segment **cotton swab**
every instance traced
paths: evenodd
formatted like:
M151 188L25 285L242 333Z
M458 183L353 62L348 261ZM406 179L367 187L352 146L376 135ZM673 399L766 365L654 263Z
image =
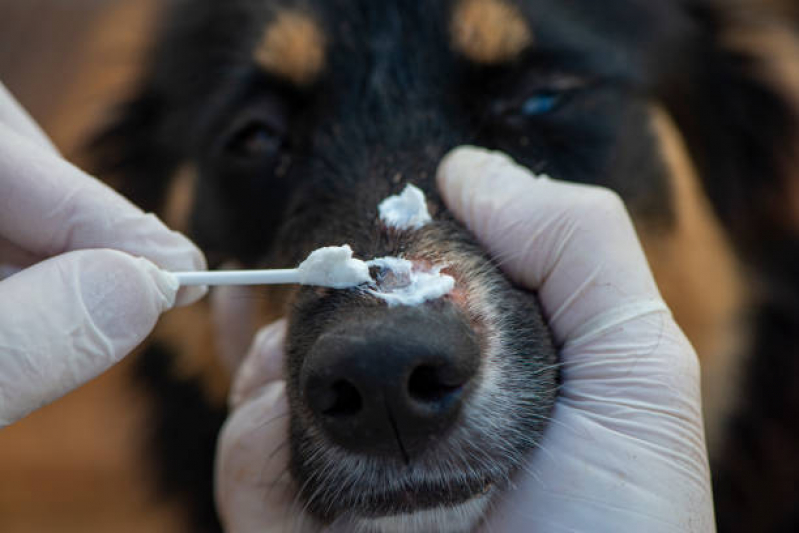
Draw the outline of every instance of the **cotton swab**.
M295 269L273 270L212 271L206 272L183 272L173 273L181 286L204 285L214 286L221 285L257 285L296 284L320 286L339 289L345 289L373 282L368 266L365 262L352 257L353 253L349 245L338 247L327 247L315 251Z
M390 306L417 306L427 301L438 299L452 292L455 288L456 282L453 277L442 272L443 266L419 268L410 260L397 257L383 257L366 262L353 258L353 250L347 245L339 247L327 247L315 251L295 269L273 270L252 270L172 273L181 286L204 285L258 285L295 284L310 285L342 289L364 286L365 292L383 300ZM401 231L417 230L432 221L423 192L409 184L401 195L389 197L379 205L380 218L386 226ZM373 279L370 273L370 266L392 274L390 283Z

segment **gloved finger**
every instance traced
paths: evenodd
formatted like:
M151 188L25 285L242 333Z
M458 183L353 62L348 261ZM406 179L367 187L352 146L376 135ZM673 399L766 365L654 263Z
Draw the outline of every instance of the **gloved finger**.
M563 386L560 393L563 399L579 399L589 408L592 401L601 406L612 400L624 406L645 405L657 410L659 405L697 415L699 393L697 357L661 299L631 221L618 196L604 189L538 178L505 155L472 148L461 148L448 155L440 166L438 180L447 205L460 217L512 278L525 287L537 290L548 322L561 349Z
M164 270L175 271L201 270L206 268L205 259L196 246L183 236L170 230L154 215L146 215L110 188L54 154L0 124L0 208L0 236L32 254L49 257L73 250L107 248L117 249L135 256L146 257ZM202 297L206 291L205 287L180 290L178 305L188 304Z
M286 531L312 531L312 520L304 514L295 496L297 490L289 471L289 437L288 406L284 381L275 381L261 389L258 395L243 404L233 413L224 426L218 443L215 486L217 508L225 531L232 533L282 533Z
M221 433L217 449L216 480L215 484L217 508L226 531L234 533L301 531L312 530L312 521L302 513L296 498L296 489L289 471L289 408L282 373L283 344L285 337L285 321L280 321L265 328L260 332L234 380L230 403L233 410Z
M178 287L174 277L160 270L147 260L111 250L88 250L69 253L49 259L0 282L0 381L0 427L11 423L58 398L100 374L133 350L151 332L160 314L173 306Z
M4 124L17 133L27 138L41 147L54 153L58 154L58 151L49 138L40 127L17 101L7 89L1 81L0 83L0 124Z
M230 393L230 406L233 410L256 393L261 388L273 382L285 379L284 364L284 346L287 329L287 321L283 319L270 324L259 331L238 370Z
M557 343L580 337L598 315L608 309L627 309L632 313L665 309L629 216L617 195L607 189L538 178L503 154L465 146L455 150L445 157L438 170L438 184L447 205L470 229L512 279L523 286L537 291Z

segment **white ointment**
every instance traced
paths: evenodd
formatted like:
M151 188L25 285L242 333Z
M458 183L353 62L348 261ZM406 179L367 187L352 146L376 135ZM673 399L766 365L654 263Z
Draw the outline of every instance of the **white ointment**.
M353 258L353 252L349 245L338 247L327 247L319 249L310 254L306 260L299 265L299 282L304 285L314 285L340 289L349 288L372 282L367 263Z
M393 257L386 257L366 262L353 258L353 250L347 245L339 247L324 247L313 252L296 269L278 270L251 270L204 272L172 272L180 286L205 285L254 285L297 284L318 286L340 289L361 288L374 296L387 302L390 307L400 305L417 306L427 301L440 298L450 293L455 288L455 279L441 272L442 266L424 267L409 260ZM370 268L375 268L375 277L370 273Z
M433 221L427 207L425 195L419 188L409 184L400 195L387 197L378 207L380 220L388 227L400 230L417 230Z
M423 270L411 261L394 257L387 257L373 260L368 262L369 267L376 267L380 269L373 284L376 289L367 289L370 294L387 302L390 307L403 305L408 306L417 306L427 301L438 299L450 293L455 288L455 281L453 277L441 273L442 267L433 267L428 270Z

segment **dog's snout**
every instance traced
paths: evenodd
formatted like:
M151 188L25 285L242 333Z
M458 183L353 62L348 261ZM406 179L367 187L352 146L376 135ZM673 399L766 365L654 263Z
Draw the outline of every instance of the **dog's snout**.
M407 461L429 449L455 423L477 373L481 354L474 334L464 319L453 312L406 309L401 311L390 311L391 316L380 316L343 325L321 336L303 364L301 388L304 399L325 436L350 452L397 457Z

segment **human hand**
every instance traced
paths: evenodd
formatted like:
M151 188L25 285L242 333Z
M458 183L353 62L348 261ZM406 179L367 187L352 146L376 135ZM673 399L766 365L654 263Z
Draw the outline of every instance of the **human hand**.
M536 290L559 349L562 364L562 385L553 414L539 449L516 481L516 488L503 496L482 531L589 531L706 532L715 530L709 470L702 423L698 360L694 351L663 303L628 215L619 197L607 190L537 178L504 155L471 148L460 148L443 160L439 173L439 186L450 209L466 224L494 257L504 257L502 268L519 285Z
M173 277L160 269L173 270L205 269L205 260L197 248L184 237L166 228L154 215L146 215L105 185L63 160L47 138L0 84L0 429L92 379L127 355L149 334L161 313L176 304L188 304L202 297L203 289L180 290Z
M504 155L463 147L446 156L439 169L439 186L450 209L468 226L495 257L503 257L503 269L517 284L537 291L561 353L563 385L543 441L512 489L503 496L479 531L494 532L542 531L656 531L705 532L714 530L713 509L700 406L699 369L696 356L661 299L628 216L618 197L607 190L537 178ZM300 513L288 471L288 412L282 366L282 346L286 325L280 322L262 331L239 370L231 398L232 415L220 437L217 460L217 503L228 532L291 531L299 522L312 532L322 529Z

